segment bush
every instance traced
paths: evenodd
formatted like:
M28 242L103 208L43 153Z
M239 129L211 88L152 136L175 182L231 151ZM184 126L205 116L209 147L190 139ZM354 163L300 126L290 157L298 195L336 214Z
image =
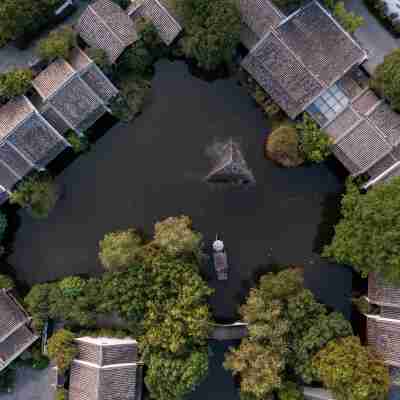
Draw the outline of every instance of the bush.
M54 334L48 341L48 350L49 358L55 362L58 368L60 373L63 374L69 369L71 364L73 360L78 354L78 349L74 341L75 335L71 332L65 329L61 329Z
M32 362L32 368L40 370L46 369L49 365L49 358L42 354L40 342L36 342L36 344L31 348Z
M118 86L122 87L119 95L111 103L110 107L114 116L124 122L130 122L137 114L141 112L146 101L151 91L151 86L150 81L130 79L125 80Z
M359 28L363 25L365 21L364 21L363 17L359 16L352 12L346 11L345 5L343 1L329 0L325 0L325 5L332 13L334 17L342 26L345 30L352 34Z
M86 136L82 136L82 137L78 136L76 132L75 132L71 130L66 133L66 137L72 148L75 154L78 154L87 151L89 148L89 142Z
M316 122L311 119L307 114L303 114L303 122L297 125L297 128L299 132L300 145L300 149L304 155L305 159L310 162L318 163L323 161L331 155L331 151L330 146L332 143L332 141L328 135L319 128Z
M160 58L169 55L169 49L164 43L161 39L159 35L157 30L152 22L143 18L137 20L136 23L137 29L141 40L146 48L150 53L153 59L153 63Z
M396 49L388 55L384 57L384 61L376 69L371 82L372 88L378 91L380 95L384 97L388 100L395 111L400 112L400 85L398 84L400 80L400 49Z
M300 165L305 161L299 149L299 140L297 132L295 128L291 126L281 126L268 135L266 143L266 153L267 157L279 164L286 167L295 167Z
M47 218L53 208L54 208L58 198L58 192L57 187L50 176L46 174L40 175L39 174L26 178L17 186L16 190L11 193L10 200L10 204L17 204L22 207L28 209L33 217L39 219Z
M15 284L12 278L6 275L0 274L0 289L7 289L14 288L15 286Z
M86 281L79 277L75 276L70 276L72 277L67 277L60 281L58 284L64 296L69 297L76 297L82 294L83 294L86 285Z
M55 400L68 400L68 391L63 388L57 388L56 393L56 395Z
M241 23L241 18L239 10L235 2L227 0L177 0L177 7L178 11L183 17L186 35L182 38L184 52L188 58L195 60L198 67L210 71L215 70L224 65L231 65L240 39Z
M132 229L129 229L125 231L117 231L106 234L99 244L100 251L99 254L100 261L105 269L112 270L118 269L130 266L137 258L138 253L142 244L142 239L136 231Z
M32 71L28 69L15 69L0 75L0 98L5 98L3 99L8 100L18 96L26 93L31 86L33 75Z
M42 284L38 284L33 286L24 300L25 304L26 304L28 313L30 314L33 320L33 324L36 331L40 332L43 330L45 323L49 317L49 296L51 288L51 284L46 283Z
M112 73L112 64L111 64L109 59L107 53L102 49L91 47L87 49L86 48L85 52L97 65L104 73L108 75Z
M51 61L56 58L61 58L68 59L71 51L76 45L76 35L74 31L71 27L65 26L53 31L45 38L41 40L38 45L37 52L39 57L47 61Z
M136 75L136 78L145 78L149 77L152 73L153 57L147 49L143 42L139 40L131 47L126 50L123 54L118 64L118 73L123 75L124 74L132 74Z
M304 395L300 388L294 383L292 382L287 382L282 389L279 390L277 394L278 400L304 400Z

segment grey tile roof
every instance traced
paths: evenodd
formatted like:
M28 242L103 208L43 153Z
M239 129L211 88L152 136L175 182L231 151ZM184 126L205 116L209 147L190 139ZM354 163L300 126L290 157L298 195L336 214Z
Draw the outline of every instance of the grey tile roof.
M47 107L42 108L41 111L42 116L62 135L66 133L70 128L70 127L64 119L57 113L55 109L47 105L46 104Z
M18 176L22 177L24 176L33 169L33 165L25 158L21 154L21 152L18 152L15 147L6 141L0 145L0 160L5 164L11 168Z
M290 16L268 34L264 36L243 61L242 65L286 112L290 117L294 118L303 111L324 90L328 88L354 66L359 64L365 59L366 54L354 41L315 0Z
M90 66L93 62L86 54L86 53L79 48L74 48L76 49L73 49L69 58L69 62L73 69L74 69L79 72Z
M21 178L20 176L19 176L8 167L0 160L0 183L1 187L7 189L5 190L11 191L14 186Z
M170 45L180 33L182 29L182 27L177 19L173 14L161 1L155 0L142 0L140 4L136 3L128 10L134 20L138 17L142 16L152 21L160 37L166 45Z
M353 101L353 107L358 113L362 115L367 116L368 113L382 101L376 96L372 90L367 90L358 97Z
M0 107L0 139L4 138L8 134L14 129L24 120L29 117L29 115L33 113L34 109L33 105L29 101L25 96L19 96Z
M393 145L397 145L400 140L400 114L392 110L388 104L382 101L369 116L369 118L381 131L385 136L388 141Z
M308 104L320 94L325 89L323 85L315 79L308 69L304 65L300 63L296 57L279 38L275 32L271 32L265 38L261 40L243 61L242 66L266 91L290 117L294 118L307 107Z
M328 125L324 129L329 136L334 140L338 139L341 136L350 129L356 124L361 121L361 117L350 107L348 107L335 119Z
M137 346L136 342L129 339L89 338L88 337L77 339L78 349L79 350L77 358L73 363L71 368L69 398L71 400L136 400L136 390L139 384L137 377L140 370L137 360Z
M82 15L76 27L78 33L90 46L102 49L106 52L111 62L115 62L124 50L127 47L137 40L138 36L132 21L126 13L115 3L111 0L98 0L90 4Z
M276 27L280 24L284 17L284 15L268 0L239 0L239 9L244 23L253 33L259 39L271 29Z
M370 302L375 304L382 305L392 306L400 308L400 286L394 285L384 281L380 276L374 273L370 273L368 277L368 298Z

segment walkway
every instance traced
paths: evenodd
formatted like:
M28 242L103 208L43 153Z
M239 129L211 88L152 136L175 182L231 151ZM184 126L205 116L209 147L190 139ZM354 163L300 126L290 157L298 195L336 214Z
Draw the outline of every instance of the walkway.
M355 32L355 36L363 48L367 50L368 54L368 60L364 65L368 72L372 74L377 66L383 61L384 57L394 49L399 47L400 40L393 37L368 10L362 0L349 0L346 3L346 8L363 17L365 21L365 24Z

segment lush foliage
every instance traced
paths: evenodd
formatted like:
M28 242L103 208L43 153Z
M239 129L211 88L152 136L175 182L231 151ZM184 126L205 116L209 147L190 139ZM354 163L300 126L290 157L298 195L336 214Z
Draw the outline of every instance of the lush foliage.
M24 33L35 30L47 20L49 19L56 8L60 4L60 0L2 0L0 4L0 47L10 40Z
M89 48L85 50L85 52L99 67L105 74L111 74L112 70L112 64L111 64L107 54L103 49L92 47Z
M190 218L186 216L182 216L178 217L170 217L162 221L155 224L155 228L154 243L163 249L169 254L175 256L182 254L199 254L201 250L202 236L201 234L192 230L192 222Z
M330 156L331 152L330 146L331 144L331 140L327 134L319 128L316 122L311 119L307 114L304 114L302 123L297 124L297 129L299 133L300 143L300 149L304 155L305 159L310 162L314 162L318 163L323 161Z
M304 400L304 396L302 390L293 382L287 382L283 388L279 389L278 393L277 394L278 400Z
M331 389L334 395L337 400L385 400L388 394L390 382L388 370L384 363L370 348L361 346L359 338L350 336L350 337L334 340L328 343L326 347L319 352L313 359L313 365L319 378L327 388Z
M341 204L342 220L335 226L335 235L331 244L324 249L323 256L331 257L339 262L351 265L365 277L371 272L378 272L386 279L395 282L400 282L400 182L400 178L395 177L387 183L375 186L365 194L361 194L356 184L349 180L346 186L346 193L343 197Z
M249 338L242 341L240 347L236 350L231 350L226 356L225 367L240 375L241 392L253 395L257 399L263 399L276 390L281 391L281 396L289 389L284 380L286 375L293 376L302 381L308 383L314 379L312 364L312 357L333 338L351 335L352 331L350 324L340 315L336 313L329 314L324 306L318 303L314 298L311 292L303 287L303 278L301 269L288 269L276 274L270 273L263 276L260 281L258 287L251 289L250 294L246 302L240 309L240 313L244 321L249 323Z
M28 313L31 315L35 329L39 332L41 332L43 328L45 323L49 317L49 295L51 287L51 284L46 283L42 284L38 284L33 286L27 296L25 297L24 301L26 305Z
M46 369L49 365L49 358L42 354L41 342L37 341L30 349L31 357L32 368L40 370Z
M58 198L57 186L54 184L52 179L46 174L42 175L36 175L25 179L18 185L16 190L11 193L10 200L11 204L17 204L24 208L28 208L32 216L37 219L46 218L54 207Z
M59 369L59 372L62 374L66 372L69 368L73 360L76 356L78 352L77 346L74 342L75 335L71 332L65 329L61 329L54 334L48 341L48 352L50 359L54 361Z
M0 289L5 289L12 288L16 285L15 284L12 278L6 275L2 274L0 274Z
M389 101L394 109L399 112L400 110L400 49L395 49L394 51L385 57L383 62L376 69L371 82L371 86Z
M50 61L56 58L61 58L68 59L71 51L76 45L76 35L74 31L71 27L65 26L51 32L47 37L43 39L39 42L37 50L38 54L41 58L45 60Z
M76 132L75 132L71 130L65 134L68 141L72 147L73 151L77 154L87 151L89 148L89 142L86 136L78 136Z
M183 39L183 48L186 56L196 61L198 67L208 70L214 70L223 65L231 65L240 38L241 20L239 10L234 2L227 0L177 0L177 6L178 12L182 15L184 22L186 34Z
M299 138L295 127L283 125L272 132L269 135L266 142L266 153L267 157L279 164L286 167L293 167L298 166L304 162L303 156L299 149Z
M153 58L151 54L148 50L143 41L139 40L131 47L124 52L118 64L118 68L121 73L130 73L143 78L149 77L151 75L153 62Z
M132 229L129 229L125 231L117 231L106 234L99 244L100 251L99 252L99 258L104 268L109 270L122 268L130 265L136 261L137 256L142 244L142 239L136 231Z
M325 4L332 13L334 17L342 26L347 31L352 34L365 23L364 18L352 12L347 11L345 7L345 3L343 1L329 0L325 0Z
M204 379L207 374L208 368L208 356L207 347L203 350L198 350L194 351L182 358L177 358L171 357L165 354L154 353L149 357L148 368L145 379L146 386L149 390L151 398L159 400L172 400L181 399L195 389L196 386Z
M61 388L57 388L56 392L56 396L55 400L68 400L68 393L65 389Z
M28 69L15 69L0 75L0 98L7 100L20 95L26 93L31 86L33 75L32 71Z

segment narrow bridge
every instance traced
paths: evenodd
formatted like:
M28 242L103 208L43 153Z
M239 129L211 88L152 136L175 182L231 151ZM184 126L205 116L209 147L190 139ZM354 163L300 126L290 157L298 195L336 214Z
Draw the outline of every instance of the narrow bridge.
M237 322L232 324L211 324L212 328L210 336L210 340L211 339L222 341L227 340L241 339L248 336L248 330L247 328L248 324L241 322Z

